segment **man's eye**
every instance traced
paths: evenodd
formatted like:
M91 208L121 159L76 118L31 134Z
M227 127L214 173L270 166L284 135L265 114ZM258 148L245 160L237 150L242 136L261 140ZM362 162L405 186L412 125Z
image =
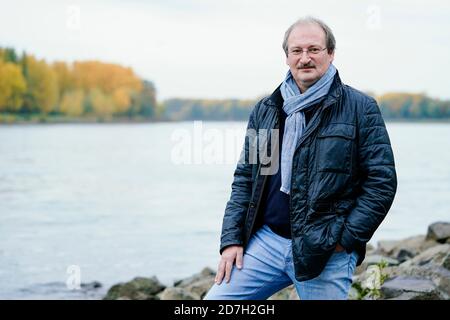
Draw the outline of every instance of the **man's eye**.
M320 50L317 48L311 48L309 51L312 53L318 53Z

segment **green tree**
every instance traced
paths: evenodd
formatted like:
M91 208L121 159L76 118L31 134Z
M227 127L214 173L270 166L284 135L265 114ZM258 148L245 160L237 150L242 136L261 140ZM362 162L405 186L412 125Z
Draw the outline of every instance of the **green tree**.
M10 62L16 64L18 63L18 57L15 51L15 49L11 48L0 48L0 61L6 62Z
M156 91L153 83L149 81L145 80L142 83L142 90L132 95L132 107L129 113L130 116L135 115L140 115L147 118L153 118L157 116L157 110Z

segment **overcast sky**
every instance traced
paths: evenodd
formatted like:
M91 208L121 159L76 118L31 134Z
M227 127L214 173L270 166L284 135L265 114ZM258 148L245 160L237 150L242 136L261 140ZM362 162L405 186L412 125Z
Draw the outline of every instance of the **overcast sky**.
M61 60L67 61L96 59L132 67L139 76L155 83L159 99L175 97L218 98L253 98L272 91L282 81L287 70L281 44L284 32L297 18L306 15L314 15L327 22L334 32L337 42L335 61L343 82L361 90L369 90L379 94L392 91L423 92L433 97L450 99L449 76L450 70L450 1L393 1L351 1L225 0L221 1L207 0L134 0L68 1L64 0L10 1L0 0L0 46L12 46L20 52L24 50L48 61Z

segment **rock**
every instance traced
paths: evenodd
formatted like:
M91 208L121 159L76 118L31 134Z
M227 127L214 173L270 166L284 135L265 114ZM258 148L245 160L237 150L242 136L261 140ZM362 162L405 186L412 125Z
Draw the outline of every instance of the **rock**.
M377 252L386 255L391 255L396 246L401 242L398 240L380 240L382 241L378 241Z
M157 294L165 289L165 286L160 283L156 277L148 278L140 277L136 277L131 281L124 283L120 283L113 286L109 289L106 295L103 299L106 300L130 299L133 300L159 300Z
M396 260L385 256L379 255L367 255L364 260L362 264L358 266L356 274L359 274L365 271L369 266L374 265L380 264L383 261L387 263L387 266L392 266L399 265L399 261Z
M417 253L411 250L405 249L400 249L397 255L396 254L396 258L400 263L404 262L409 259L413 258L416 254Z
M193 283L200 281L206 278L214 279L215 275L215 272L210 268L206 267L199 273L185 279L182 279L174 282L174 287L180 287L184 288L192 284Z
M400 267L391 267L385 268L384 272L391 278L399 276L413 277L418 278L422 278L430 280L435 284L445 298L448 299L450 298L450 271L444 268L430 264L425 265L421 266L412 265L407 267L398 266Z
M402 268L406 268L415 265L424 265L430 263L436 266L442 267L450 271L450 244L443 244L441 245L437 245L432 247L428 249L411 259L406 261L401 264Z
M366 254L374 254L374 251L377 249L374 246L368 243L366 245Z
M388 266L394 266L400 264L398 263L400 262L395 259L389 258L389 257L377 254L372 254L374 255L367 255L361 265L357 266L354 273L356 275L360 275L366 271L368 267L372 265L376 265L384 261L386 262Z
M443 299L441 295L435 284L431 281L427 279L416 278L412 277L407 277L399 276L385 282L381 287L381 292L385 300L386 299L399 298L411 300L438 300Z
M355 268L354 274L355 276L360 275L365 272L365 271L367 267L367 265L363 263Z
M179 280L174 283L174 287L185 289L189 294L193 294L194 296L198 296L198 299L202 299L213 285L214 283L215 273L212 269L208 268L204 268L201 272L185 279Z
M399 262L403 262L412 257L417 255L425 250L438 244L433 240L427 240L424 236L421 235L417 236L409 237L402 240L393 240L379 241L376 253L383 255L385 255L398 260Z
M397 265L400 263L395 259L380 255L369 255L365 260L365 261L368 266L376 264L380 264L380 263L384 262L388 265L386 266L392 266Z
M427 236L415 236L400 240L379 241L376 249L368 243L366 247L366 257L362 264L356 268L355 273L352 278L353 284L349 293L349 299L383 299L400 300L423 299L450 299L450 223L440 222L429 226ZM214 283L215 272L210 268L204 268L201 272L187 278L175 281L173 287L166 288L155 278L136 278L129 282L121 283L111 287L104 299L118 299L122 300L137 299L192 300L198 300L203 298ZM292 285L270 296L269 300L295 300L299 299L293 284ZM101 283L93 283L84 284L84 288L101 288ZM387 262L387 267L379 269L379 264L383 261ZM380 283L387 278L385 284ZM378 297L381 290L382 296Z
M295 289L294 287L292 291L291 289L291 292L288 298L288 300L299 300L299 297L296 290Z
M81 283L80 287L84 290L94 290L102 287L102 285L101 283L97 281L92 281L94 282L86 283Z
M158 294L160 300L200 300L200 296L194 294L183 288L177 287L171 287L167 288L162 292Z
M384 300L424 300L422 299L417 299L417 293L413 292L404 292L400 294L400 295L393 298L388 298Z
M197 296L201 299L202 299L213 285L214 283L214 278L213 277L209 278L202 279L196 282L192 283L185 288L187 291Z
M428 228L427 236L426 237L427 239L436 241L440 243L446 243L446 241L450 239L450 223L448 222L438 222L431 224Z

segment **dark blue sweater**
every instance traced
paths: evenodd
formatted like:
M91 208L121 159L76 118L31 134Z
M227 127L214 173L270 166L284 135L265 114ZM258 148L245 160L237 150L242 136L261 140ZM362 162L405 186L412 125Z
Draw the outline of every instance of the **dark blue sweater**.
M281 165L280 167L276 174L267 177L267 182L261 200L261 208L260 215L263 220L259 222L269 226L272 231L283 237L290 239L291 237L289 211L289 206L290 196L281 191L280 192L281 182ZM285 122L287 115L284 110L280 110L280 117L279 143L280 165L281 161L282 144L284 132ZM313 106L305 111L306 126L318 108L318 106Z

